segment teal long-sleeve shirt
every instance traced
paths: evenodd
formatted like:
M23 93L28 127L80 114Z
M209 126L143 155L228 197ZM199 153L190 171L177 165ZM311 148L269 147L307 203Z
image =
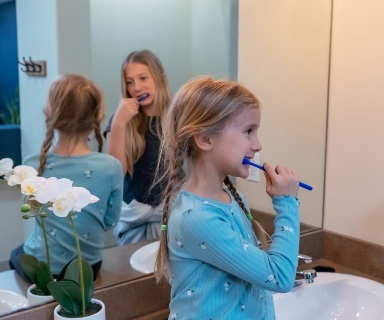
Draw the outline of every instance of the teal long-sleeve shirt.
M288 292L294 283L298 257L299 237L299 202L295 197L289 196L273 197L272 201L276 216L274 223L275 229L269 249L263 252L257 245L257 240L249 220L232 196L229 204L199 197L182 189L173 205L168 224L168 242L170 269L171 298L169 319L175 320L186 319L238 320L245 319L269 320L275 318L272 292ZM244 203L249 207L243 196Z
M74 215L74 221L79 238L82 256L92 265L102 260L102 251L104 247L105 232L113 227L119 219L121 210L123 185L123 176L121 164L118 160L107 154L93 152L85 155L65 157L50 153L47 157L46 166L42 175L44 177L68 178L73 181L73 186L86 188L94 195L98 197L100 201L88 205ZM66 218L57 217L51 210L44 210L49 216L44 220L48 238L48 242L51 261L51 269L53 274L58 274L66 263L76 256L76 246L73 231ZM24 245L25 253L33 255L39 260L46 261L45 244L39 218L35 220L35 226ZM39 164L39 155L31 155L25 159L23 164L31 166L37 169Z

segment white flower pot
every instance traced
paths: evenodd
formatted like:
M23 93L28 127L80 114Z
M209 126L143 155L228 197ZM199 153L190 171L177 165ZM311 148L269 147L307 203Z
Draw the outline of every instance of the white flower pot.
M27 297L29 306L35 306L43 304L49 302L54 301L54 299L52 295L37 295L32 293L32 290L37 286L34 284L30 286L27 291Z
M102 301L92 298L94 299L91 299L92 302L100 304L102 307L102 309L98 312L95 314L84 317L81 317L77 319L88 320L106 320L105 307L104 303ZM59 305L55 307L54 312L54 320L68 320L69 318L59 315L59 313L58 313L61 308L61 306Z

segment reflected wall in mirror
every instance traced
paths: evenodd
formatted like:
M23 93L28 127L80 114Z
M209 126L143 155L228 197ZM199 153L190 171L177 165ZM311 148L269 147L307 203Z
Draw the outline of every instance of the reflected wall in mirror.
M295 169L301 180L313 186L313 191L299 190L301 222L318 228L322 227L327 117L328 81L332 1L272 1L239 0L239 35L238 80L250 87L261 100L262 106L261 126L259 130L259 137L263 147L260 153L261 163L267 162L275 166L281 164ZM267 212L272 212L271 201L265 190L265 180L261 174L260 184L237 178L237 187L244 193L252 208Z
M91 0L91 44L92 76L103 88L106 94L108 113L112 113L117 106L120 96L120 70L122 62L129 52L146 48L151 50L158 55L164 66L172 93L176 92L179 86L194 76L208 74L218 77L228 77L236 80L237 74L238 5L236 0L213 1L197 0L132 0L128 1L120 0L105 1L101 0Z

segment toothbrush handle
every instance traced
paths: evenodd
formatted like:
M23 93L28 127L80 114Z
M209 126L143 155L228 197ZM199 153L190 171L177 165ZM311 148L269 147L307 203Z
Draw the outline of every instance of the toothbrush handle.
M313 187L305 183L301 182L299 182L299 186L305 189L310 191L313 190Z
M252 162L248 160L247 161L243 161L244 164L248 164L253 166L263 171L265 171L264 167L255 163ZM303 182L299 182L299 186L305 189L310 191L313 190L313 187Z

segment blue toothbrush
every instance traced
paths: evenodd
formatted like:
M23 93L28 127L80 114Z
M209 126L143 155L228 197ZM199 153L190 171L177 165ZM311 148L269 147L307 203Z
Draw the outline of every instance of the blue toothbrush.
M140 102L147 98L149 95L150 94L145 94L136 100L139 102Z
M263 171L265 171L264 167L255 163L251 162L248 158L244 158L242 162L242 164L247 164L255 167ZM313 187L305 183L301 182L299 182L299 186L310 191L314 188Z

